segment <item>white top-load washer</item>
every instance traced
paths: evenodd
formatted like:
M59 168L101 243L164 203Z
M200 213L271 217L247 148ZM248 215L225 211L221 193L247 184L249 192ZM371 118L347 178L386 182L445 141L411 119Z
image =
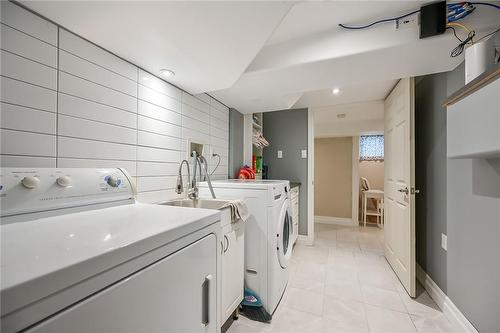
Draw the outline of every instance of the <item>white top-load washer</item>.
M3 168L0 173L1 235L1 331L6 333L22 331L33 332L215 332L219 330L216 317L218 256L220 211L135 203L135 189L126 172L119 169L37 169Z
M234 179L230 180L213 181L212 185L218 199L243 199L248 207L250 216L245 225L245 285L259 295L266 310L270 313L274 312L285 290L289 277L288 266L292 251L293 225L288 194L289 190L289 181L281 180L247 180ZM210 192L206 183L200 183L200 196L209 196Z

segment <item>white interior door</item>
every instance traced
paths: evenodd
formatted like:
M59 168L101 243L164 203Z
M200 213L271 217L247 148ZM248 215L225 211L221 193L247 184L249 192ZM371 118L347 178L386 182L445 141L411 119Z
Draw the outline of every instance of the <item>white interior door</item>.
M385 101L385 193L384 197L385 215L385 256L410 296L415 297L415 224L414 169L414 78L406 78L400 80Z

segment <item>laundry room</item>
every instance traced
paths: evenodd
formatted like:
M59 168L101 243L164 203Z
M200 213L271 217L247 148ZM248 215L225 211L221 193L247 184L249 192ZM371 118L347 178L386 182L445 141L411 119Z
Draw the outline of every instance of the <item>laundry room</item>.
M173 333L306 332L372 333L500 333L499 252L500 124L500 2L410 1L89 1L1 0L0 7L0 328L1 332L60 333L164 332Z

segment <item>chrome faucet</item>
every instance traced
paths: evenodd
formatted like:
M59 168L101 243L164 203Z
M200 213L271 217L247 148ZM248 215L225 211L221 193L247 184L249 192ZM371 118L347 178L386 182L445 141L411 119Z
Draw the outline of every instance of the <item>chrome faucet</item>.
M186 159L185 159L181 161L179 168L177 181L176 192L178 194L182 194L184 190L182 172L182 166L185 164L187 168L189 182L191 182L190 168L189 163ZM188 194L189 196L190 187L188 187Z
M187 165L188 173L188 178L190 183L188 187L188 198L194 200L198 199L199 195L199 191L196 178L198 168L199 172L199 176L200 182L202 179L202 170L205 174L203 180L206 180L213 199L217 198L216 197L211 183L210 176L208 172L208 164L206 159L203 155L198 155L194 150L192 154L193 160L193 177L191 178L189 166L189 162L186 160L181 161L179 168L179 172L177 182L176 193L181 195L184 189L182 175L182 167L185 163Z

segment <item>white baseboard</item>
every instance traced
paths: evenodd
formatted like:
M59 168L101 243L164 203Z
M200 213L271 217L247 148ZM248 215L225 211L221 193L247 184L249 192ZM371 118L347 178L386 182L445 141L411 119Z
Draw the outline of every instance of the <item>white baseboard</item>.
M315 223L328 224L340 225L349 226L356 226L359 224L351 218L332 217L328 216L316 216L314 217L314 221Z
M456 326L462 328L464 332L471 333L479 333L476 329L461 312L451 300L439 287L431 278L422 268L418 263L416 266L416 273L418 281L422 284L428 293L431 297L436 303L450 322Z

